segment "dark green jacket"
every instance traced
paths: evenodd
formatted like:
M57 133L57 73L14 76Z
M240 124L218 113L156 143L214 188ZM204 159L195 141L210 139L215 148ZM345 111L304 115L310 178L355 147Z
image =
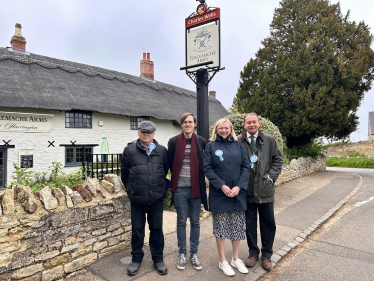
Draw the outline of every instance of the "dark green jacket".
M275 191L274 184L282 170L283 160L282 154L274 138L270 135L259 131L256 141L257 152L258 160L250 171L251 175L247 191L247 199L248 203L257 203L257 204L273 202L274 200L274 195ZM249 159L253 154L251 145L247 138L246 131L237 139L244 145ZM267 180L268 176L274 181Z

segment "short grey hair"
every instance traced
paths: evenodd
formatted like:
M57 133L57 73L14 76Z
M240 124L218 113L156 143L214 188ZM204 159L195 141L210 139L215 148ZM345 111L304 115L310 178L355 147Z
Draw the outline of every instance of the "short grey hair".
M250 115L255 115L257 117L258 121L260 121L259 118L258 114L254 112L250 112L252 113L249 113L245 116L244 121L245 124L246 118Z

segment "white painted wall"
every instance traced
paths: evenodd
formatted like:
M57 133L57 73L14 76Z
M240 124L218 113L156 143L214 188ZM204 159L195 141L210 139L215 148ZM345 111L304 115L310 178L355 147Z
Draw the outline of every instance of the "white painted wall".
M65 164L65 147L60 146L60 144L70 144L70 141L76 141L77 145L86 144L96 144L100 145L102 136L105 132L108 138L110 149L110 153L122 153L124 148L128 143L137 139L137 130L130 130L130 117L115 115L96 113L92 113L92 129L83 129L65 128L65 111L42 110L11 108L4 108L0 107L0 111L42 114L53 114L53 130L48 133L5 132L0 132L0 144L3 144L2 140L11 140L10 144L16 147L7 149L7 184L11 182L11 177L14 170L13 163L16 163L19 167L19 149L34 149L34 164L33 171L40 172L48 171L48 168L54 160ZM150 121L154 122L157 128L155 138L158 142L166 147L169 139L181 132L181 127L173 126L172 121L150 118ZM77 168L71 167L67 167L63 169L66 172L72 171ZM96 146L93 153L100 153L100 146ZM49 146L48 141L54 141L55 147ZM103 121L103 126L98 125L98 121Z

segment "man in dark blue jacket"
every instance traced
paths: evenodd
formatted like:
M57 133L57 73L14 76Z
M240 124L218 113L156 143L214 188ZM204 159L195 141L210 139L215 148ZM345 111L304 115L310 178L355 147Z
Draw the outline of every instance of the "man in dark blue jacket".
M139 139L135 142L129 144L124 150L121 162L121 178L124 184L131 203L132 239L131 243L132 249L132 262L128 268L128 275L132 276L137 274L144 255L143 249L145 232L146 213L150 231L149 243L152 256L153 263L159 274L163 275L167 274L167 268L163 260L164 238L162 227L163 223L163 200L165 196L165 178L169 168L166 148L158 143L154 138L156 128L155 124L150 121L144 121L140 123L138 134Z

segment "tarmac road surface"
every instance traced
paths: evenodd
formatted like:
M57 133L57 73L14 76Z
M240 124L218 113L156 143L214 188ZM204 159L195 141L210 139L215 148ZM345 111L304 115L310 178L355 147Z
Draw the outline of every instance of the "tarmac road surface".
M374 280L374 169L329 168L327 171L337 173L357 174L362 177L362 181L361 185L354 196L324 225L314 234L309 237L295 252L289 255L277 265L277 269L261 280L304 280L361 280Z

